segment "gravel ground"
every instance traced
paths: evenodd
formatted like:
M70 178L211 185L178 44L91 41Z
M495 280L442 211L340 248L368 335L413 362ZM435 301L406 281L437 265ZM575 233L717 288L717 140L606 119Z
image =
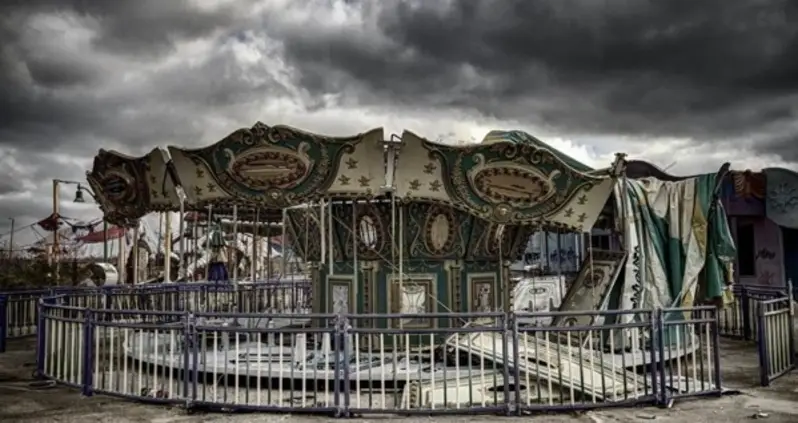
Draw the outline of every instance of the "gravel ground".
M33 339L9 341L7 353L0 355L0 422L78 422L93 421L118 423L123 422L275 422L287 420L300 423L311 422L338 421L328 417L279 414L239 414L203 413L189 414L177 407L148 405L98 395L88 398L82 398L78 389L63 387L39 387L31 385L35 359ZM798 371L783 377L767 388L756 387L758 378L756 353L753 344L722 340L722 366L725 386L744 391L739 395L720 398L680 401L669 409L647 408L631 408L567 414L532 416L524 419L542 423L573 422L636 422L647 420L662 422L698 422L721 421L730 423L761 419L771 422L798 422ZM499 418L492 416L423 417L403 418L388 416L381 418L365 418L357 420L365 422L388 419L415 422L434 420L441 422L496 422Z

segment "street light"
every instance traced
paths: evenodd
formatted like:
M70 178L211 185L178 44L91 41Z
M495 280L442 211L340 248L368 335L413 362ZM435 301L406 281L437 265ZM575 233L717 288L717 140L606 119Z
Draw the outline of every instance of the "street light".
M80 182L67 180L53 179L53 190L52 194L53 208L53 214L54 218L58 219L59 211L59 187L61 184L68 185L76 185L76 189L74 203L86 203L83 194L86 191L96 202L96 197L94 193ZM56 258L55 269L56 279L57 281L59 270L59 261L58 257L59 253L58 248L59 241L58 228L57 224L55 233L54 231L53 252ZM108 225L103 215L103 241L104 245L103 252L104 263L108 261L108 241L107 237Z
M83 191L85 190L90 196L96 200L95 196L94 195L89 189L84 187L80 184L79 185L78 183L77 188L75 195L74 203L85 203L85 201L83 197Z

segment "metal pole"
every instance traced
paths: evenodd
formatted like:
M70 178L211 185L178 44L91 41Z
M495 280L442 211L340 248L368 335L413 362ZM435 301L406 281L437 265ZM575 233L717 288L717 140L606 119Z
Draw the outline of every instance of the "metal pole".
M250 271L252 282L257 282L258 262L258 253L259 231L260 225L259 208L256 208L253 226L252 241ZM267 281L270 276L271 269L270 262L267 266L268 272ZM268 249L267 252L270 260L270 249Z
M54 276L56 285L59 285L60 262L59 251L59 236L58 232L59 226L59 219L58 215L59 211L59 181L55 179L53 180L52 199L53 218L55 219L55 229L53 233L53 242L52 246L53 250L51 255L54 262Z
M104 263L108 263L109 257L108 232L108 224L106 220L104 215L103 218L103 259Z
M233 282L236 292L238 289L238 247L239 243L238 230L238 209L237 205L233 205L233 239L231 248L227 248L227 251L234 257L230 257L229 262L233 264L232 275Z
M133 285L139 284L138 270L139 272L139 245L138 241L141 222L137 222L133 232L132 261L133 259L132 268L132 277Z
M165 225L164 248L164 282L167 283L171 282L171 265L172 243L171 220L171 213L173 213L169 211L165 213Z
M186 270L184 267L184 263L186 252L185 231L186 233L185 222L185 206L182 189L178 193L180 200L179 229L179 237L180 241L179 244L178 271L177 275L178 281L182 276L186 282L188 280L187 267L188 263L185 263ZM195 223L192 227L192 238L196 237Z
M11 228L8 251L9 250L8 256L10 260L13 256L14 235L15 229L15 218L10 218L11 224Z
M213 210L213 206L209 204L205 228L205 255L204 253L205 261L205 267L204 280L207 282L209 278L209 268L211 256L210 237L210 233Z
M125 243L125 239L127 235L127 229L124 229L123 235L118 238L118 255L117 259L118 273L118 283L123 284L127 284L126 277L126 268L125 270L126 262L126 257L125 259L126 252Z

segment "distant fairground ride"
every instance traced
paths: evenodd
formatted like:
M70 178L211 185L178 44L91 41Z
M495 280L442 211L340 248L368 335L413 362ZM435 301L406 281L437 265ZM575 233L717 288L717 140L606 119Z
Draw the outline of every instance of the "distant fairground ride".
M176 275L168 265L164 281L192 279L185 240L187 212L202 213L207 226L200 248L206 248L205 279L227 284L236 293L231 310L242 310L245 282L299 274L311 280L309 310L298 305L297 298L283 300L293 314L276 322L251 326L253 315L208 316L200 324L203 340L192 338L191 345L203 345L190 361L166 361L158 356L188 351L188 341L174 343L157 327L140 326L123 343L128 358L175 370L191 364L197 372L242 375L257 370L258 379L339 381L338 367L348 365L358 381L385 387L385 379L403 382L390 385L399 390L410 386L434 405L451 392L468 395L524 380L524 392L551 392L553 384L603 401L645 391L637 382L626 392L627 376L585 376L587 355L593 366L644 370L656 363L692 356L693 364L712 357L702 344L712 319L693 321L698 303L722 304L729 300L734 247L717 191L728 164L717 173L664 181L651 177L634 180L625 174L625 156L621 154L605 169L592 169L521 131L492 131L479 144L454 146L429 141L407 131L386 141L382 128L349 137L319 136L288 127L257 124L249 129L240 129L211 146L199 149L159 148L137 159L101 149L87 178L109 223L131 227L148 212L180 212L180 249ZM567 282L561 277L512 278L510 271L535 231L587 233L597 225L609 229L620 242L621 250L601 250L588 246L575 280ZM270 267L263 278L258 238L280 236L280 271ZM514 375L459 370L467 362L518 363L521 353L528 364L513 366ZM240 239L240 234L251 236L252 263L242 267L239 255L229 253L229 244ZM447 372L470 382L447 385ZM280 310L257 308L267 320ZM234 327L246 329L248 335L234 335ZM275 341L275 331L290 331ZM679 382L667 389L684 391ZM545 362L545 373L533 363ZM190 310L195 317L208 310Z

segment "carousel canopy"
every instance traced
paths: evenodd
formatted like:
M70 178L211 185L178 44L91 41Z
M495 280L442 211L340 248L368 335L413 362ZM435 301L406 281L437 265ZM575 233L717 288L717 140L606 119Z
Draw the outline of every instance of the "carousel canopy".
M592 227L612 192L613 178L622 168L622 155L609 170L595 171L522 131L492 131L477 145L450 145L433 142L406 131L398 143L385 142L382 128L349 137L322 136L283 126L270 127L259 122L251 128L238 130L209 147L197 149L173 147L157 148L143 157L131 157L112 151L100 150L87 177L108 220L121 225L128 225L150 211L179 211L182 197L185 210L201 210L210 205L225 211L236 205L243 209L260 210L265 214L323 199L332 201L375 198L389 193L400 201L424 201L459 209L496 223L548 225L583 231Z

